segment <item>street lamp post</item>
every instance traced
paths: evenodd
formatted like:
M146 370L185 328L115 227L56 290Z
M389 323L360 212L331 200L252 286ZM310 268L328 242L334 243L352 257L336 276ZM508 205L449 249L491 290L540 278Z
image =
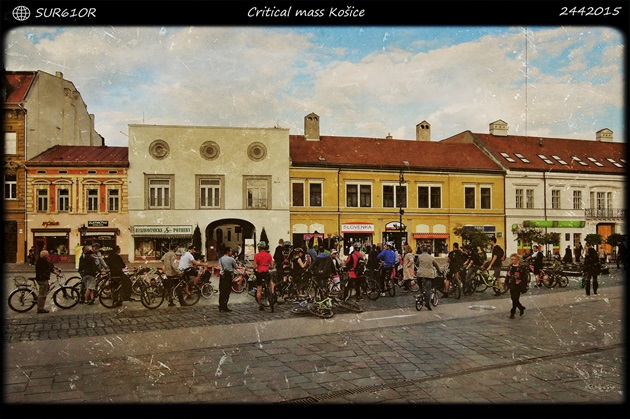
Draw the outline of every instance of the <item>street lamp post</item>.
M399 238L400 240L399 251L402 251L402 237L403 231L403 215L404 213L402 196L399 196L400 193L402 193L402 187L405 181L404 176L404 169L401 168L399 178L399 190L395 197L398 199L399 213Z

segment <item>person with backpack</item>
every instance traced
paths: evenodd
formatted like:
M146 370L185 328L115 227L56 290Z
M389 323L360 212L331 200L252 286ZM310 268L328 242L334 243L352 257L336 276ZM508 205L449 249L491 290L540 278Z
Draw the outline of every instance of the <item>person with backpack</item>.
M334 265L330 254L325 252L325 248L322 246L318 248L318 254L314 261L312 262L311 266L311 270L316 281L321 288L325 288L325 281L329 279L333 275L334 269Z
M448 298L448 293L451 279L462 282L459 274L462 268L467 257L460 249L458 243L454 241L453 246L453 250L449 252L447 257L449 270L449 274L445 279L445 291L442 298Z
M392 275L392 271L395 267L397 257L396 253L392 249L394 243L388 242L384 244L384 249L378 254L377 259L382 262L381 269L380 281L381 291L385 290L385 281L390 279ZM381 296L386 296L385 292L381 292Z
M345 264L349 279L348 285L344 290L344 300L345 300L350 289L354 287L356 294L356 302L361 300L360 280L365 276L365 260L360 251L361 247L361 243L354 243L353 247L354 251L347 256Z
M522 264L520 262L520 257L516 252L510 255L511 263L506 274L506 281L509 287L512 303L512 307L510 313L510 318L514 319L516 310L518 307L520 316L522 316L526 308L520 303L520 297L521 293L527 292L527 289L529 277L529 269L528 265Z
M275 293L274 284L271 278L269 270L273 268L274 264L274 261L272 257L266 249L266 242L260 241L257 246L259 250L254 257L253 263L254 265L254 271L256 278L256 285L257 289L256 294L256 299L259 305L259 311L263 311L264 307L261 301L263 280L271 292L272 296ZM270 301L270 311L274 313L274 306L273 301Z
M492 247L492 256L491 260L483 263L482 268L487 269L492 268L494 276L497 280L497 289L494 295L499 297L501 294L500 290L503 284L501 284L500 277L503 259L505 254L503 250L497 243L497 239L493 236L490 240ZM485 268L487 264L488 268Z
M530 257L530 263L533 267L533 271L535 275L535 287L540 289L541 285L540 284L542 280L540 276L540 272L542 271L543 267L544 259L543 252L539 250L539 246L534 244L533 248L534 252Z

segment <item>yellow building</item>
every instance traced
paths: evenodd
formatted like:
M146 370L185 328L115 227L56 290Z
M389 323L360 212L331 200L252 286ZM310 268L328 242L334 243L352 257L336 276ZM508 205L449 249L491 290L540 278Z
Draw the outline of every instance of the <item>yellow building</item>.
M455 227L477 228L497 237L499 245L505 248L504 185L504 171L473 144L449 144L430 141L430 125L424 121L417 126L417 137L415 141L387 138L368 138L325 136L319 135L319 118L315 113L305 116L305 135L290 135L291 232L293 244L302 245L316 232L322 237L338 233L343 240L345 254L350 245L358 241L367 246L393 240L398 250L406 242L415 250L418 245L427 244L436 255L452 249L452 243L462 240L452 232Z

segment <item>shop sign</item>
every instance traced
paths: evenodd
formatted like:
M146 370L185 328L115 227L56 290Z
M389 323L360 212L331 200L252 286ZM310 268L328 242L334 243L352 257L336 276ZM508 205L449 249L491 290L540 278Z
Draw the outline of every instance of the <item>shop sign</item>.
M94 221L88 221L88 227L108 227L108 221L104 220L98 220Z
M406 228L406 226L397 221L394 221L387 223L385 227L386 230L405 230Z
M341 225L341 229L342 233L374 233L374 224L366 223L348 223Z
M585 224L585 221L565 221L543 220L523 220L523 227L542 228L584 228Z
M171 226L133 226L133 236L150 236L171 235L192 236L193 232L192 226L178 225Z
M54 219L50 219L47 221L42 222L42 225L45 227L53 226L57 226L61 224L57 221L52 220Z

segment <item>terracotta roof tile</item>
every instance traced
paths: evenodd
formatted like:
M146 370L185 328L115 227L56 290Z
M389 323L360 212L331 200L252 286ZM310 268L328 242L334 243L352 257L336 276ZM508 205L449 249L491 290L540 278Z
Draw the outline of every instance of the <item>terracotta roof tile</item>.
M129 167L128 152L128 147L90 146L67 146L55 145L27 162L27 165L34 166L104 166Z
M405 168L403 161L408 161L410 167L416 170L459 171L492 171L503 172L502 168L488 157L473 144L450 144L428 141L417 141L377 138L326 136L320 136L320 141L306 141L304 135L290 135L290 155L293 165L345 167L379 167L392 169Z
M24 101L27 93L35 77L36 72L5 72L6 80L8 84L7 89L7 97L4 103L20 103Z
M511 170L524 170L568 172L606 173L619 174L625 174L628 166L621 161L626 158L626 150L625 143L542 137L520 136L497 136L490 134L469 133L488 149L497 160ZM465 132L443 141L449 143L459 141L465 136ZM515 154L518 153L530 162L525 162ZM514 161L510 161L500 153L504 153ZM588 158L596 160L600 164L596 164ZM611 158L617 165L606 159ZM585 163L581 164L574 157ZM546 159L541 158L543 155Z

